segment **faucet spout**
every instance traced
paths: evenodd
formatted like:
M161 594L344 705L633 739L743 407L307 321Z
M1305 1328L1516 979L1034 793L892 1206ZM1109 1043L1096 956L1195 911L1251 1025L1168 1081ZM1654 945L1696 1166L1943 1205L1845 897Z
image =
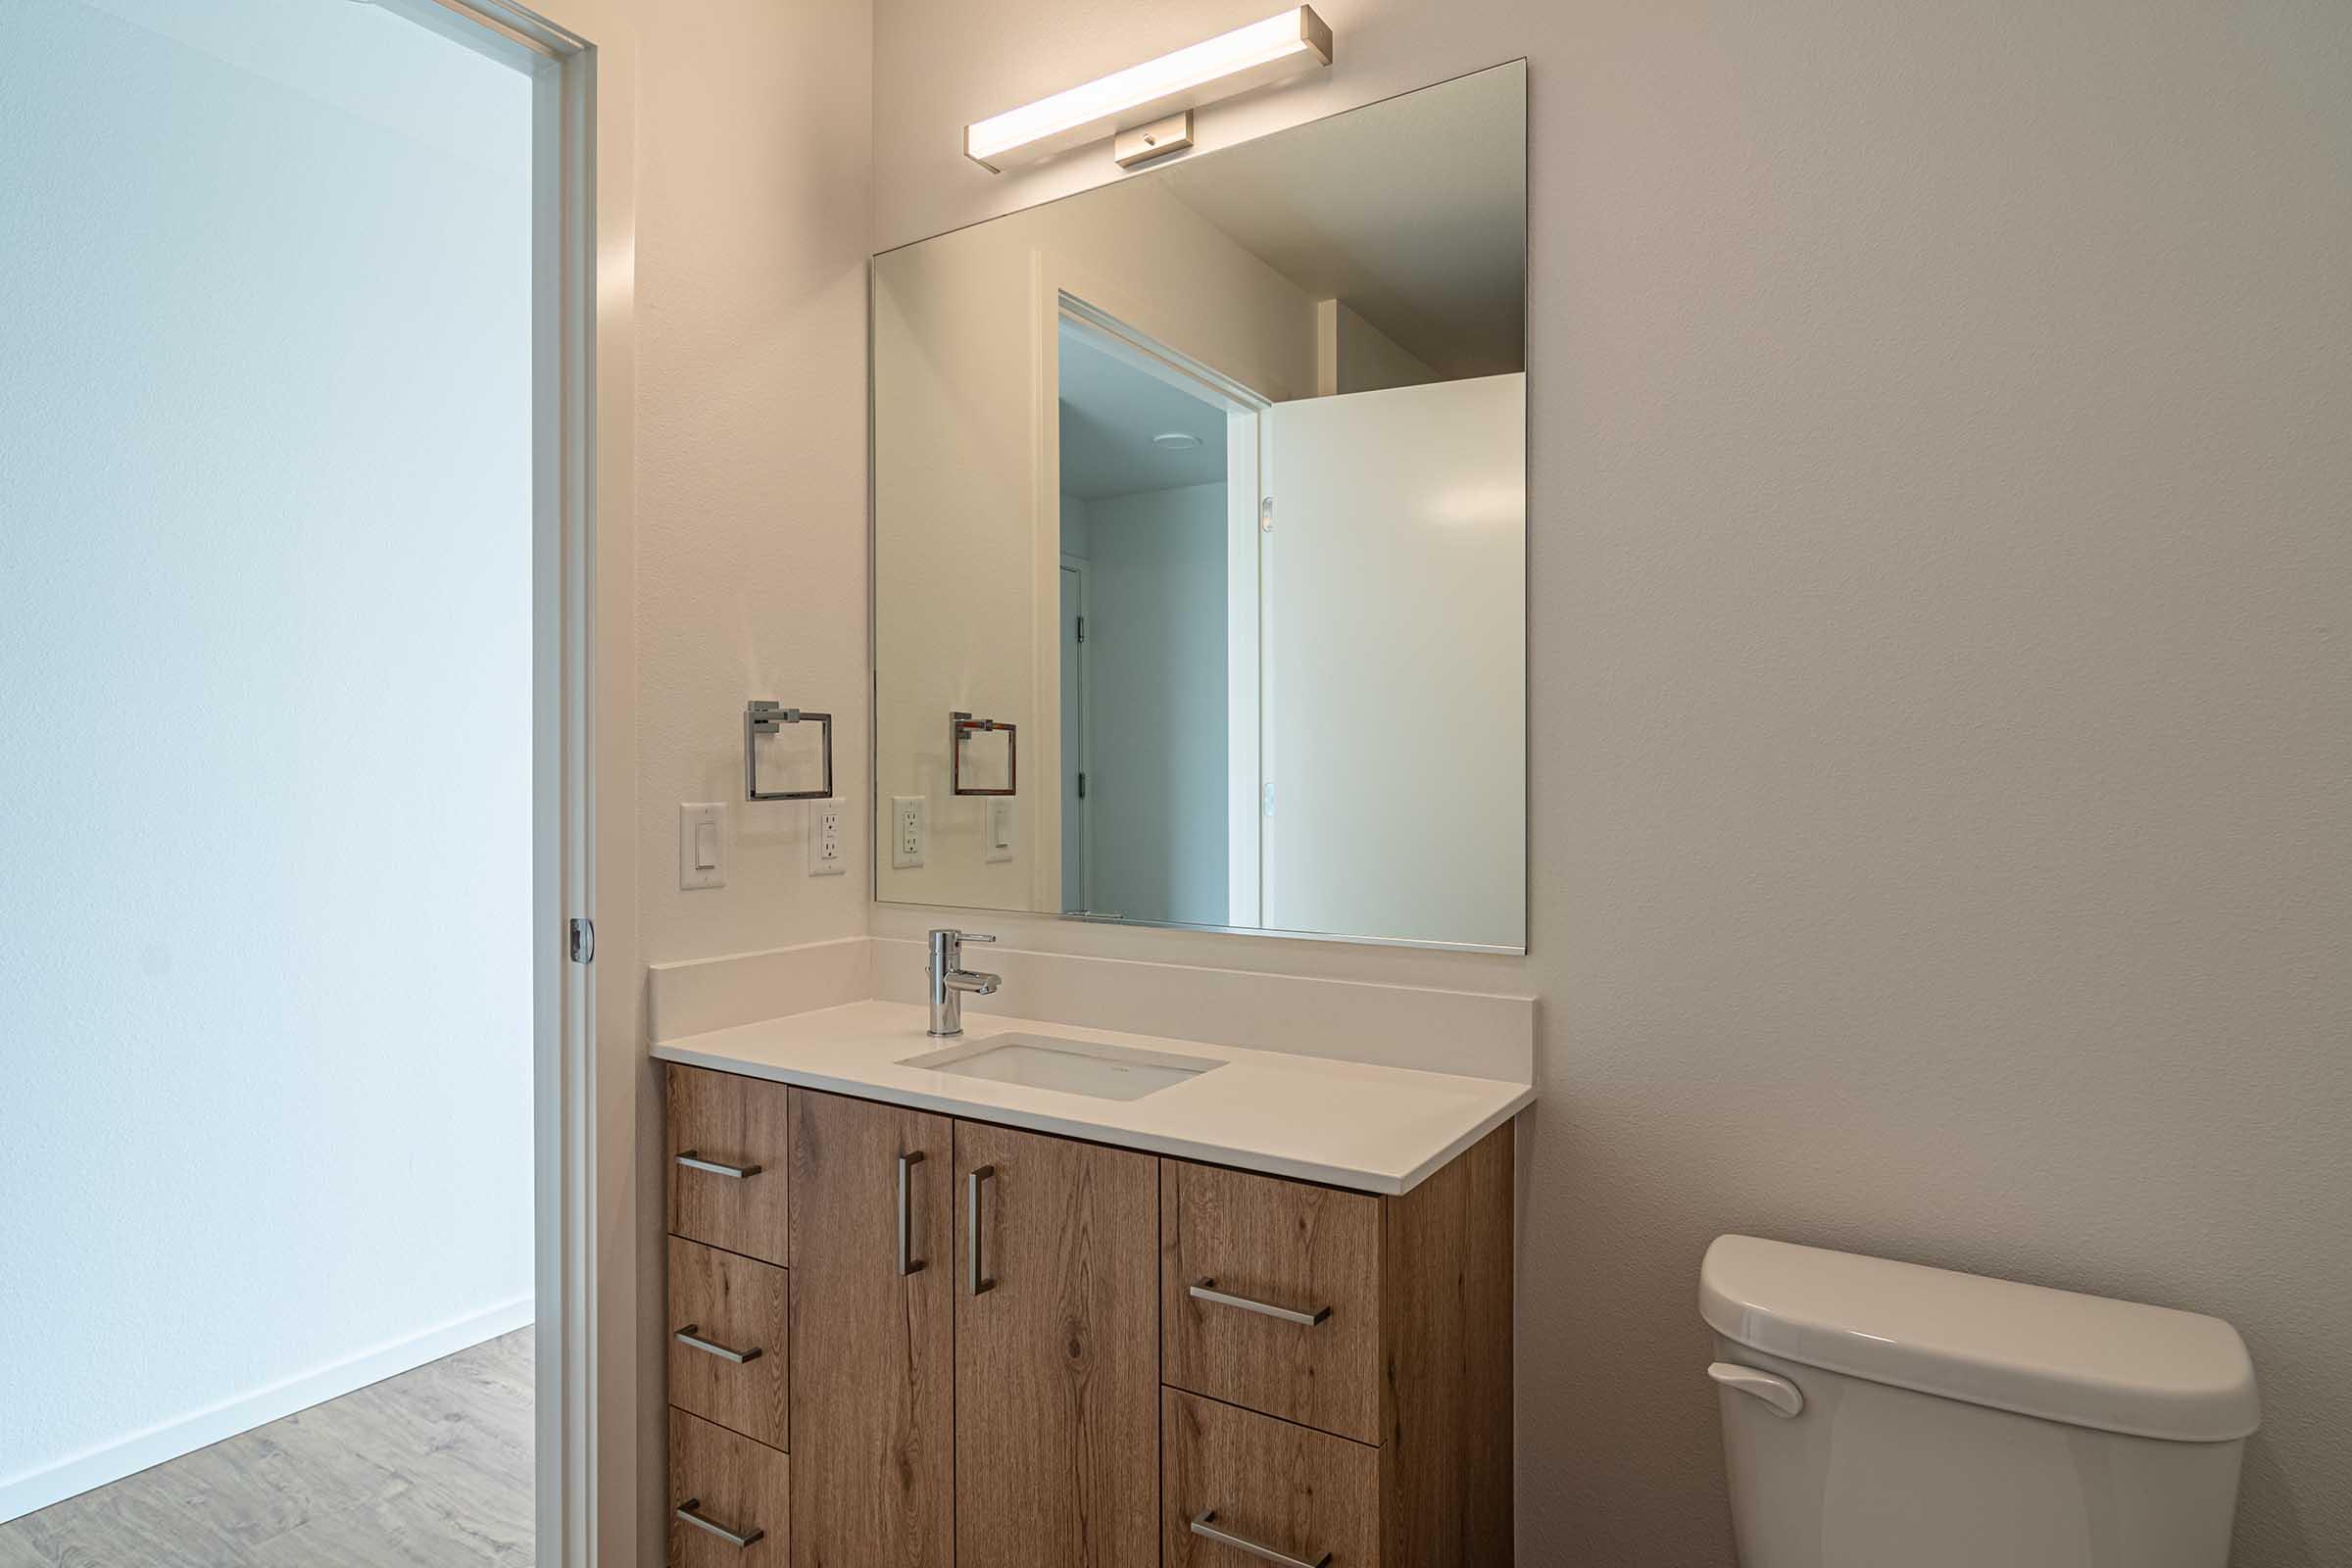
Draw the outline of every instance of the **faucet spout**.
M961 947L964 942L994 943L997 938L945 928L931 931L926 972L929 995L929 1036L946 1038L961 1035L961 1004L964 995L993 996L1000 987L1001 975L962 968Z

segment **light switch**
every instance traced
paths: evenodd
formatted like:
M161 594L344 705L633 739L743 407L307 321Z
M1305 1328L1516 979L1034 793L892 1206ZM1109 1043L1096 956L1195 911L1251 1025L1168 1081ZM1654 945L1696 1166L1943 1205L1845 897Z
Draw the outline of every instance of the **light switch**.
M679 886L683 891L724 887L723 860L725 803L681 803L679 824Z
M1009 861L1014 858L1014 801L1006 798L993 798L988 801L986 846L984 859L989 862Z

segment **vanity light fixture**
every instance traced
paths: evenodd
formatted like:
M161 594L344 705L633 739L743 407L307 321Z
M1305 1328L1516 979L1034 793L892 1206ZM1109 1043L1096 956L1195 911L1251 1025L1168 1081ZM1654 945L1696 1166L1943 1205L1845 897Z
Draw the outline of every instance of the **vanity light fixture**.
M965 155L994 173L1119 133L1117 161L1128 167L1191 146L1191 110L1331 64L1334 34L1311 6L1300 5L1259 22L966 126Z

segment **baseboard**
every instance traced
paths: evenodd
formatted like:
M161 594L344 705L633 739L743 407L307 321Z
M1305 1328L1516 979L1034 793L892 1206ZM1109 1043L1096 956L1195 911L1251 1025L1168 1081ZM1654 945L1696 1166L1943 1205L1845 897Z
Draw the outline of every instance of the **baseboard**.
M12 1520L270 1422L531 1324L535 1314L534 1299L526 1296L346 1359L84 1450L41 1468L0 1481L0 1524Z

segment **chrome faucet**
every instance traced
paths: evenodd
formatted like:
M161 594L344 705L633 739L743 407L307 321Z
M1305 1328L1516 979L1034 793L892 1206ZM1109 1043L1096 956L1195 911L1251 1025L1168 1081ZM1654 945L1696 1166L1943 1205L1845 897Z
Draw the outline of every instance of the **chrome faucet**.
M930 1012L928 1035L935 1037L954 1037L962 1035L961 1012L964 993L988 996L998 991L1002 976L992 973L968 971L962 967L961 947L965 942L994 944L996 936L965 933L950 927L930 931L927 971Z

